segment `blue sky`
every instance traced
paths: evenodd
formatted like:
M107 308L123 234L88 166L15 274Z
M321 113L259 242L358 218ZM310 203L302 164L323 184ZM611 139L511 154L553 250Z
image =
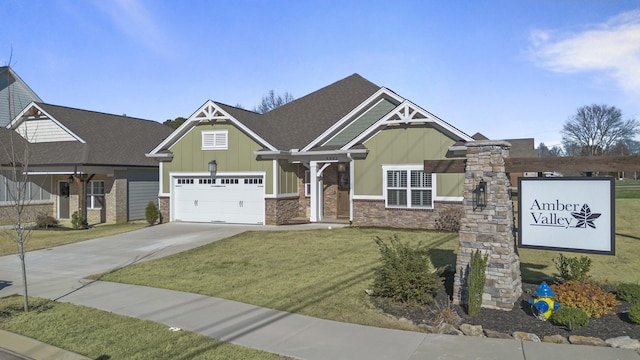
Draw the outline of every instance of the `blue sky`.
M640 119L640 3L636 1L555 0L481 1L256 1L64 0L1 0L0 13L3 25L0 34L0 65L10 65L46 103L163 121L181 116L187 117L208 99L252 109L268 91L289 92L298 98L356 72L378 85L387 87L471 135L480 132L493 139L531 137L548 145L559 143L562 124L581 106L597 103L617 106L627 118Z

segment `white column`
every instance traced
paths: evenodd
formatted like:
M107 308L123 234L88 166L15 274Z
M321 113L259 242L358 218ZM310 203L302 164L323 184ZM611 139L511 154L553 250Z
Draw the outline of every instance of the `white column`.
M310 174L310 180L309 178L311 190L310 195L310 222L316 222L320 220L318 217L318 182L317 178L318 168L318 163L315 161L311 161L309 166Z

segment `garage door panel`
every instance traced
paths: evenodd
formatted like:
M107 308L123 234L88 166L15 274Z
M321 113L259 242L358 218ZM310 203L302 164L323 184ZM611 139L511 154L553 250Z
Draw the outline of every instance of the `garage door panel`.
M231 178L222 178L213 180L200 178L186 178L182 177L174 180L173 204L174 208L174 220L178 221L264 224L264 188L262 177L253 176L248 178L239 177Z

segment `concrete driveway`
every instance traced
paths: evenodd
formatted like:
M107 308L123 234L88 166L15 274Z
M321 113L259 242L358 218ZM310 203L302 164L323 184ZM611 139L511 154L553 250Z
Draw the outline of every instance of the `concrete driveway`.
M327 224L313 224L285 226L230 225L173 222L126 233L27 253L26 258L29 295L47 298L56 299L76 290L91 281L82 279L88 275L101 273L136 263L177 253L238 234L249 230L258 231L321 228L326 228ZM0 297L23 293L19 259L17 255L0 257Z

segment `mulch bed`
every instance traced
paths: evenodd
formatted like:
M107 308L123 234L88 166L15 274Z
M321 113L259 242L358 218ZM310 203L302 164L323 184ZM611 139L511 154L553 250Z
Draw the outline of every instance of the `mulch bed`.
M491 330L507 334L518 331L536 334L539 338L549 335L561 335L567 338L572 335L596 337L604 340L621 336L627 336L631 338L640 340L640 325L632 323L628 318L629 304L623 301L615 310L615 315L604 315L597 319L592 317L587 326L571 330L561 326L555 326L549 321L543 321L535 317L532 313L529 300L533 297L532 293L539 285L523 284L523 294L516 303L512 311L495 310L482 308L479 314L473 317L468 316L462 307L454 305L456 311L462 319L462 323L474 325L480 325L486 330ZM432 325L436 317L437 309L426 307L409 307L378 298L373 302L386 313L399 318L403 317L417 324Z

